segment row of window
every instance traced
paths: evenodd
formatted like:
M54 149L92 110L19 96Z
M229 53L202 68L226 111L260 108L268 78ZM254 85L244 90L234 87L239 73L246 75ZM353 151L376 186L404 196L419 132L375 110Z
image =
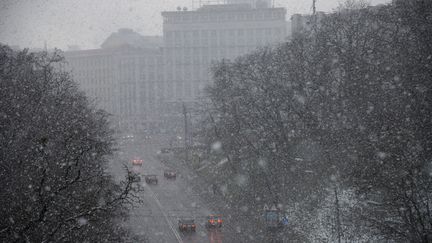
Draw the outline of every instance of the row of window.
M161 65L163 61L161 55L156 56L138 57L132 57L122 58L111 56L100 56L90 57L70 58L66 58L71 66L77 69L103 70L109 69L115 66L137 66L144 67L146 66L153 67Z
M168 57L166 60L166 65L170 66L173 65L188 65L192 64L195 65L208 65L215 61L223 59L232 59L250 52L256 49L260 45L249 45L247 46L235 46L227 48L180 48L182 49L171 48L166 50L166 56Z
M191 67L185 68L177 68L179 67L168 69L166 71L166 78L167 82L172 82L176 80L189 80L204 81L209 79L209 73L208 66L204 66L198 67L195 66Z
M182 45L199 44L203 45L213 43L222 43L220 42L231 43L240 39L264 39L270 37L274 37L281 38L286 33L285 26L275 28L252 28L248 29L212 30L204 30L182 31L168 31L164 33L164 37L166 46L175 45Z
M176 100L187 99L185 98L190 99L194 97L198 97L201 93L202 91L202 87L203 86L198 83L189 81L187 82L178 82L178 81L173 83L173 84L166 87L165 94L167 98Z
M186 48L217 47L222 47L227 48L235 46L251 46L249 45L256 46L269 45L273 43L283 41L283 36L279 35L275 36L270 35L268 36L264 36L262 37L258 36L242 37L231 39L213 39L209 40L207 39L203 39L197 40L193 42L177 42L167 43L167 48L173 48L171 47L180 48Z
M130 116L154 109L158 99L162 97L168 97L171 99L178 99L191 98L199 96L204 86L202 83L190 81L182 82L178 80L163 88L164 83L150 83L146 86L142 86L137 90L135 84L130 84L119 87L119 97L116 99L112 89L107 87L87 88L86 91L89 96L95 98L101 107L111 112L114 112L126 116ZM118 100L115 103L114 100Z
M78 70L74 69L73 72L75 78L82 83L86 85L95 84L105 84L113 82L111 79L115 76L115 72L113 70L103 69L84 69ZM125 80L135 80L136 71L140 72L138 73L140 80L162 80L162 65L154 68L146 68L137 70L134 66L123 66L118 69L117 75Z
M211 12L201 13L197 14L197 12L177 14L169 16L164 16L163 20L165 24L174 24L187 22L191 23L202 22L222 22L245 21L252 21L275 20L285 20L285 10L275 11L268 9L263 11L237 12L228 12L224 13L216 12Z

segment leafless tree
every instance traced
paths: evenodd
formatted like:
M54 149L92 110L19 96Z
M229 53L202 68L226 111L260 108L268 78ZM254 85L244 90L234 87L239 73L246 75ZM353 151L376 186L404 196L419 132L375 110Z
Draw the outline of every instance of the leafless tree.
M131 191L132 181L128 178L118 186L107 172L107 162L113 151L115 143L107 119L108 114L95 108L78 89L76 84L67 73L60 70L62 59L58 52L50 53L29 53L25 50L16 52L1 44L0 49L0 182L2 186L0 192L0 215L2 219L0 225L0 238L6 242L88 242L123 241L129 237L128 231L118 225L127 215L125 204L139 200Z
M293 40L276 48L265 48L231 62L223 61L213 69L214 83L209 89L211 113L206 120L206 136L222 143L223 155L230 159L222 169L228 181L237 174L246 175L249 184L247 189L232 190L235 203L258 209L262 204L253 202L255 198L302 206L296 207L301 213L298 222L310 222L319 208L328 188L335 186L334 175L338 175L336 182L341 191L355 191L355 208L341 212L337 238L353 240L355 229L361 226L363 233L366 228L375 239L417 242L430 242L432 222L430 215L432 139L431 127L432 101L431 71L432 51L431 44L432 2L411 0L372 8L350 1L336 12L325 17L317 30L297 37ZM304 235L310 233L307 228L298 224L298 230ZM344 203L342 198L338 198L338 205Z

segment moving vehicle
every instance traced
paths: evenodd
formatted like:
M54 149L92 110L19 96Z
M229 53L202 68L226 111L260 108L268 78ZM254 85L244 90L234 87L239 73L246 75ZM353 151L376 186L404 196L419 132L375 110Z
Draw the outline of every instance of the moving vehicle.
M165 170L164 173L164 177L168 179L176 179L176 172L172 170Z
M130 177L132 182L141 182L141 176L137 173L131 173Z
M283 228L284 224L284 217L281 210L274 208L270 209L268 209L264 211L265 222L268 230L277 230Z
M160 153L165 153L163 154L167 153L170 153L170 149L168 148L162 148L160 151Z
M222 227L222 219L221 215L209 215L208 217L207 215L207 219L206 226L208 228L218 228Z
M132 165L137 166L142 166L143 164L143 160L141 159L133 159L132 161Z
M178 221L178 225L180 232L190 231L195 232L196 230L196 225L194 221L194 219L179 219Z
M158 184L158 179L156 175L146 175L145 178L146 183L149 184Z

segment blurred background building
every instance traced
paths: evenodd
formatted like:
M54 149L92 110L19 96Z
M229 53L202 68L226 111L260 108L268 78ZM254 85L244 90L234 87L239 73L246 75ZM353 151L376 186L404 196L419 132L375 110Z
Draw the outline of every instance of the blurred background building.
M163 22L163 36L143 36L130 29L122 29L110 35L102 44L100 49L88 50L81 50L77 47L71 47L70 51L64 53L74 76L86 93L97 102L100 107L113 114L113 118L119 129L128 133L143 133L162 132L180 134L184 129L184 123L185 115L204 94L204 88L212 82L210 70L212 63L225 59L234 59L263 46L279 44L290 37L289 25L286 20L286 10L282 8L273 8L272 0L196 0L196 9L190 10L179 6L176 11L162 12Z
M162 12L163 21L164 63L164 74L166 86L164 90L165 103L162 111L164 118L164 127L175 133L183 132L184 104L188 111L193 110L194 104L204 95L204 88L211 83L211 74L210 69L212 64L223 59L233 59L264 46L278 44L286 40L289 34L287 30L286 13L285 8L272 8L272 0L201 0L193 4L198 7L192 11L178 6L177 11L170 11Z
M100 49L65 51L65 57L74 78L89 97L95 101L97 105L114 115L112 118L120 129L126 133L133 133L137 131L149 132L156 127L159 119L156 105L161 102L162 91L159 85L163 80L162 71L163 64L162 49L162 37L152 37L142 36L129 29L121 29L107 38Z
M170 84L166 91L166 97L170 100L193 101L202 94L203 88L210 83L211 76L209 70L211 63L224 59L233 59L265 45L271 45L283 42L287 37L287 23L285 19L286 10L282 8L268 8L265 1L237 0L228 0L229 4L203 5L196 10L192 11L183 10L177 11L163 12L163 33L165 74L166 82ZM248 2L262 2L262 8L256 8Z

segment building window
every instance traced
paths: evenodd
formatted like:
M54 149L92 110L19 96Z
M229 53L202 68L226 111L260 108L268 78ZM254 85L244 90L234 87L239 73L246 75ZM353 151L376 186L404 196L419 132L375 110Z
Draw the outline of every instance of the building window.
M200 39L199 38L199 32L198 30L194 30L192 33L192 38L193 44L192 42L193 46L198 46L199 44Z
M212 30L211 33L210 40L211 46L216 46L217 44L217 32L216 30Z
M201 32L201 45L204 46L208 46L208 31L204 30L202 31Z
M192 88L189 80L187 83L186 81L185 88L185 95L188 97L190 97L192 94L191 90Z
M189 31L184 31L183 34L183 40L184 46L190 46L191 44L191 32Z
M235 19L235 14L231 13L230 12L227 16L227 20L230 21L234 21Z
M218 17L218 22L224 22L227 18L226 14L220 14Z
M210 14L209 19L211 22L216 22L217 20L217 15L215 14Z
M210 17L206 14L202 14L200 17L200 20L203 22L207 22L209 18Z

